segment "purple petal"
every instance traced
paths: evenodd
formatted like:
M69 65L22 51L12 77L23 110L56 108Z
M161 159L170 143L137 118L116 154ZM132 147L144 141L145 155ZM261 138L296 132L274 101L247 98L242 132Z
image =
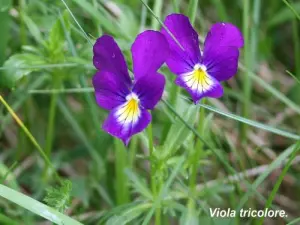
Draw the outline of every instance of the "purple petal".
M99 72L99 70L93 77L93 84L95 91L96 100L99 106L105 109L110 110L122 104L126 101L125 97L129 94L129 90L121 79L120 81L117 76L111 72L103 71Z
M131 82L128 72L128 69L123 55L120 49L117 44L111 36L107 35L103 35L102 37L98 38L93 48L94 55L93 60L94 65L98 70L103 71L107 71L111 72L116 76L118 76L120 80L121 78L128 86L132 83Z
M189 73L179 75L175 81L176 84L186 89L192 97L193 100L196 105L202 97L220 98L223 94L223 89L219 82L212 77L206 74L204 78L200 79L195 76L193 71Z
M205 40L204 48L204 52L208 51L212 48L216 48L220 46L235 47L239 48L243 47L244 43L243 35L242 34L238 28L232 24L228 23L215 23L211 28Z
M134 86L133 91L139 98L143 107L147 109L151 109L152 110L161 98L162 96L165 84L165 80L164 76L158 73L155 74L142 77L138 80Z
M170 49L170 55L166 62L168 66L172 72L178 75L189 71L198 63L199 63L201 59L201 55L199 45L198 33L194 30L188 18L181 14L172 14L167 16L164 22L165 25L168 29L173 35L183 48L183 50L176 42L164 27L161 31L165 36L169 43Z
M224 47L212 48L208 51L205 51L203 56L203 60L202 64L207 68L207 73L211 76L220 81L228 80L229 79L237 73L238 65L239 52L238 48L234 47L226 47L222 46Z
M157 70L161 67L166 60L169 53L169 47L167 41L161 33L156 31L148 30L138 35L133 44L131 48L133 61L133 70L135 79L139 79L141 77L145 75L151 74L155 74Z
M151 120L151 114L145 109L140 109L140 108L132 110L127 110L123 108L127 106L123 105L111 111L108 117L105 121L102 128L108 133L122 140L126 146L129 143L131 136L142 131L147 127Z

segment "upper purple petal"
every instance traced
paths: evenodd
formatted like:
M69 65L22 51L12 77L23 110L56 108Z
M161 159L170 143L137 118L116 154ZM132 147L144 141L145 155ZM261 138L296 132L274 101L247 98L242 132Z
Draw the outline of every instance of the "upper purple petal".
M203 60L202 64L207 68L207 73L211 76L220 81L228 80L229 79L237 73L238 65L239 52L238 48L234 47L229 47L221 46L223 47L212 48L208 51L205 51L203 56Z
M130 93L128 88L116 75L111 72L105 71L99 71L93 76L93 80L92 80L95 91L96 100L99 106L105 109L110 110L122 104L126 101L126 96Z
M183 73L190 71L196 64L200 62L201 58L201 54L200 52L198 34L193 28L188 18L181 14L171 14L165 18L164 24L173 35L180 44L182 46L180 47L166 29L162 28L161 32L165 35L166 38L169 43L170 49L170 53L169 57L166 62L171 71L177 75Z
M119 109L115 107L115 109L111 111L108 117L105 121L102 127L105 131L114 136L122 140L126 146L129 143L131 136L142 131L147 127L151 120L151 114L145 109L139 109L140 111L139 118L135 121L127 121L122 120L120 121L119 117L121 116L117 113Z
M216 48L220 46L235 47L239 48L243 47L244 43L244 39L242 34L240 30L235 26L233 24L227 23L215 23L211 28L206 37L204 45L204 52L206 51L210 51L211 48Z
M141 102L141 104L144 108L152 110L161 98L162 96L165 84L165 78L162 74L157 73L155 74L154 74L142 77L138 80L134 86L133 91L139 98Z
M111 36L107 35L104 35L97 39L97 40L93 48L94 55L93 60L94 65L98 70L103 71L107 71L111 72L120 79L127 85L129 86L131 84L131 80L128 73L128 69L123 55L120 49L117 44Z
M169 53L169 47L167 42L164 36L160 32L149 30L147 30L138 35L133 44L131 48L133 61L133 72L136 80L145 75L151 74L155 74L157 70L161 67L166 60Z

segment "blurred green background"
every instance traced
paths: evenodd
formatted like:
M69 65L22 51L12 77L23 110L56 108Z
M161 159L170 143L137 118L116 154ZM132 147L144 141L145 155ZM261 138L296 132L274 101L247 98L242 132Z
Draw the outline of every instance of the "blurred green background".
M17 191L11 195L0 187L0 224L49 224L56 221L55 216L63 220L60 214L51 214L47 221L39 216L46 216L41 209L34 208L34 199L46 204L84 224L164 224L196 225L203 224L299 224L300 196L298 142L300 138L300 42L299 38L300 2L281 0L124 0L0 0L0 93L1 97L0 112L0 180L2 184ZM132 65L130 48L137 34L146 29L159 30L164 17L173 12L180 12L190 17L202 41L212 24L219 21L231 22L240 28L245 38L245 47L241 50L239 70L238 74L224 85L225 93L221 99L208 99L201 108L203 117L199 126L199 106L194 106L184 90L179 91L173 84L174 77L164 65L160 71L168 78L163 100L153 112L153 141L155 149L149 158L149 137L146 131L133 137L127 149L119 142L101 130L101 125L107 115L106 111L98 107L94 99L91 79L95 71L92 62L92 45L97 38L105 33L113 36L124 53L129 67ZM285 210L288 216L283 218L215 218L210 217L209 208L238 209L242 208L263 209L267 207ZM72 189L67 181L61 183L57 181L54 170L63 178L72 181ZM8 108L14 111L24 125L17 124ZM20 193L28 195L31 199L23 199ZM75 224L65 221L57 224ZM17 198L20 203L13 204Z

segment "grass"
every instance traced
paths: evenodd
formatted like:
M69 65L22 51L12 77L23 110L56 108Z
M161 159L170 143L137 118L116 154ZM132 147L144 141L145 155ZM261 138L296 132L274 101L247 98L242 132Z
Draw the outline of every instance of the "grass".
M172 224L185 225L208 224L299 224L299 167L299 100L299 23L300 5L297 1L247 0L243 1L173 0L135 0L97 1L61 0L49 1L21 0L16 2L8 1L0 6L0 23L4 34L0 38L0 95L0 223L5 225L18 224L40 224L46 221L56 224L109 224L157 225ZM225 94L221 99L209 99L194 106L187 92L173 84L175 76L164 65L160 70L167 80L163 99L151 114L153 119L146 131L134 136L127 147L101 130L101 126L108 113L96 105L91 80L95 70L92 64L92 47L95 39L104 33L112 35L123 50L129 69L132 65L130 47L138 32L148 29L161 30L165 16L171 13L186 13L199 34L201 46L211 24L218 21L232 22L240 28L245 38L245 47L241 50L238 74L228 82L224 82ZM268 218L219 218L210 216L210 208L234 209L267 208L285 211L289 217L272 219ZM175 40L180 47L185 48Z

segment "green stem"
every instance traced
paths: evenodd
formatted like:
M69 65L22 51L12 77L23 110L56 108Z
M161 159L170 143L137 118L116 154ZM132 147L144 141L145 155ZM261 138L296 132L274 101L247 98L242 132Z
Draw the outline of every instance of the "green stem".
M299 150L300 145L300 141L299 140L296 144L294 149L287 163L283 169L279 177L272 190L270 195L269 196L268 200L267 200L264 208L267 209L267 208L271 208L272 203L275 197L286 174L291 166L292 163L295 158L296 157ZM262 217L259 222L259 225L263 225L264 221L264 217Z
M21 43L22 45L26 45L27 43L26 34L27 36L26 31L26 27L25 23L23 19L23 10L25 6L25 1L23 0L19 0L19 5L20 21L20 35Z
M251 60L250 56L250 52L249 31L249 25L250 11L249 0L244 0L243 13L243 23L244 43L245 41L244 48L244 58L245 66L249 71L250 67L250 60ZM246 71L246 75L243 84L244 84L243 88L245 101L243 107L243 117L248 118L249 118L249 114L251 97L251 87L252 85L250 77L248 74L250 72ZM244 123L241 127L241 136L242 142L246 140L248 126Z
M196 204L195 198L196 194L197 174L199 163L200 158L203 151L203 143L201 140L197 139L194 150L193 151L191 157L192 157L191 164L192 162L191 169L191 173L189 181L189 187L191 195L188 201L188 206L189 212L194 212ZM204 107L200 107L199 114L199 123L197 129L198 133L202 136L204 136L204 129L205 111ZM201 103L205 104L205 99L203 99Z
M154 8L153 10L156 16L159 18L161 17L161 13L163 4L163 0L155 0L154 4ZM155 31L156 30L159 28L159 22L155 19L157 18L152 17L152 27Z
M134 163L136 156L137 149L138 145L138 139L137 137L133 137L130 144L129 151L129 164L130 168L133 168L134 167Z
M294 20L293 18L293 31L294 49L294 59L295 65L296 77L300 79L300 51L300 47L299 32L298 21L296 17Z
M129 194L128 183L127 178L125 174L125 170L127 166L127 154L126 149L124 145L120 140L116 139L114 139L115 149L115 160L116 180L116 187L115 185L116 195L117 205L120 205L125 204L129 202Z
M177 0L172 0L173 8L173 10L175 13L179 13L179 6Z
M47 134L46 137L45 151L48 158L51 158L51 155L53 146L53 142L54 130L55 126L56 112L58 97L59 96L57 93L53 93L51 97L50 108L48 120ZM59 89L61 84L60 76L60 72L57 71L53 76L53 88L55 89ZM47 166L44 172L44 178L47 178L47 172L48 168Z
M190 0L188 8L188 15L192 24L194 25L196 17L196 14L198 9L197 5L198 7L198 0Z
M149 151L150 165L151 183L151 188L153 195L153 196L155 200L158 196L159 191L160 193L160 184L156 185L156 181L155 177L156 169L154 163L154 157L153 152L154 154L153 138L153 134L152 123L150 123L147 129L148 138L149 144ZM155 225L160 225L161 223L161 212L160 205L156 208L155 213Z

